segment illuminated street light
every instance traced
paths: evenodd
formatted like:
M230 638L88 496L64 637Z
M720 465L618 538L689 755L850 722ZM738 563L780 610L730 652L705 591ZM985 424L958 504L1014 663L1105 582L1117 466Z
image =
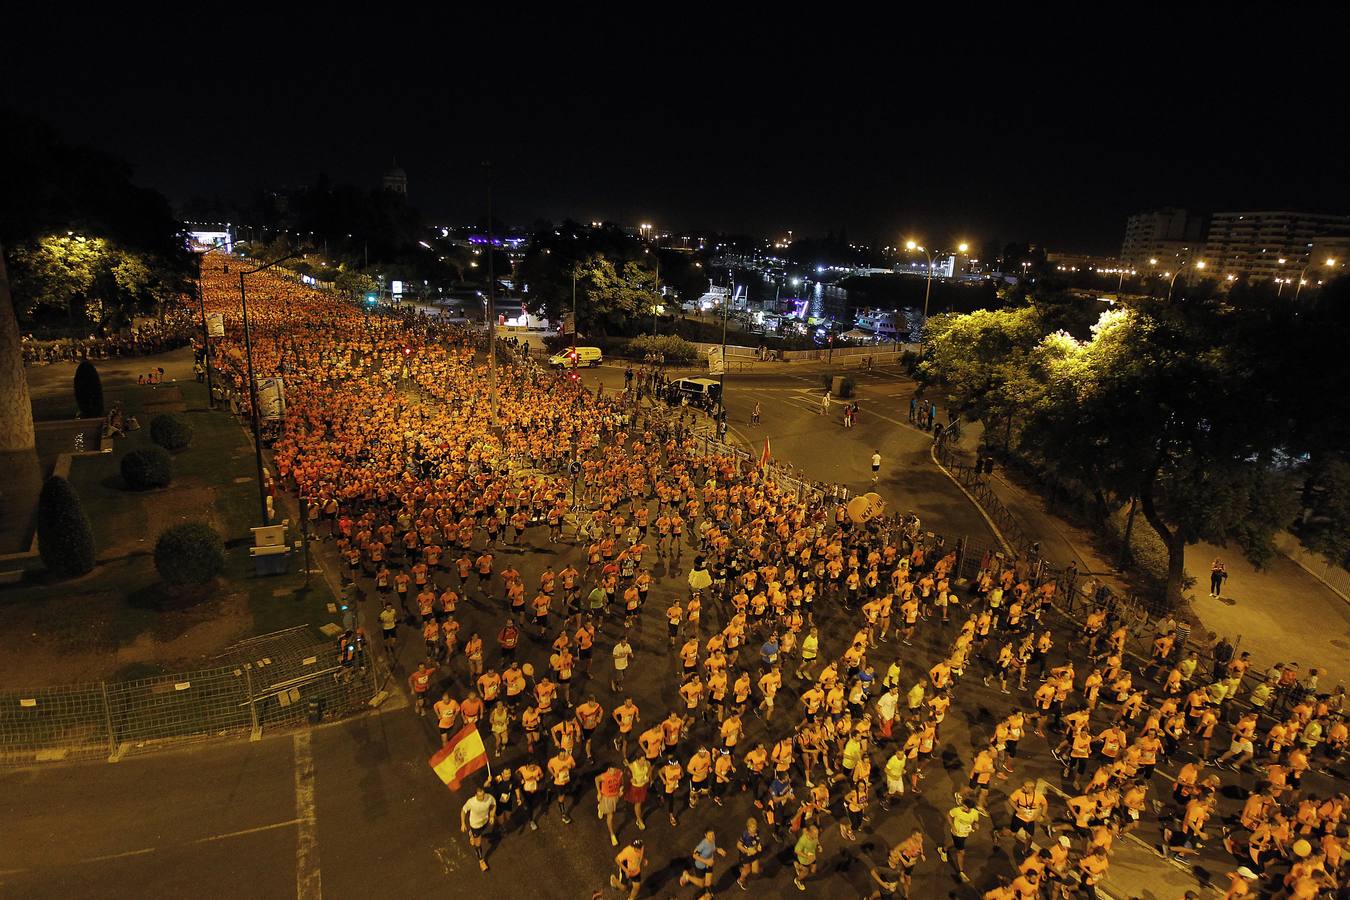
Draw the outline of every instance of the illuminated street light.
M1301 292L1301 288L1307 283L1305 276L1308 270L1314 267L1314 264L1310 262L1302 268L1299 277L1299 281L1296 290L1294 299L1297 300ZM1334 257L1328 257L1323 265L1329 268L1335 266L1336 261Z
M923 314L924 322L927 319L931 289L931 283L936 259L945 253L951 253L951 251L935 251L931 253L925 247L912 239L905 241L906 249L919 252L924 255L928 263ZM967 252L969 247L968 242L962 241L957 246L957 251L963 254ZM953 275L954 275L955 262L953 258Z

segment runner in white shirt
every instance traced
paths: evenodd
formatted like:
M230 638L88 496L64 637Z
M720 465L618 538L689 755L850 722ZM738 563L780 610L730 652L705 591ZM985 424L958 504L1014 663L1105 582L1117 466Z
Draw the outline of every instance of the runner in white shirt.
M470 843L476 853L481 871L487 871L488 865L484 857L483 836L495 815L496 805L495 798L487 794L484 787L480 785L473 796L466 801L461 810L461 831L469 834Z

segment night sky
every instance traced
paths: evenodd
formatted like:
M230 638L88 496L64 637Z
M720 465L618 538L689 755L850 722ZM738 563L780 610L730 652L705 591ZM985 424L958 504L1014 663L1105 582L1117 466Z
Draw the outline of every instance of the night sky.
M933 244L960 238L1042 241L1052 249L1115 252L1129 213L1167 204L1197 209L1287 208L1350 213L1345 77L1338 42L1346 20L1278 24L1298 33L1281 39L1270 22L1213 21L1148 23L1133 30L1066 20L984 21L977 9L948 8L939 19L881 19L824 5L807 14L785 5L773 17L737 18L720 7L659 6L657 16L617 7L588 20L579 12L532 15L519 6L428 19L335 5L306 18L205 3L147 16L125 7L99 18L10 11L1 34L0 103L46 118L69 141L91 144L131 161L138 179L180 203L196 195L240 200L263 186L302 186L324 171L335 180L374 185L395 156L410 178L410 199L434 222L467 222L483 214L483 159L494 161L498 216L523 225L538 217L656 222L661 228L809 234L844 228L856 242L892 243L911 232Z

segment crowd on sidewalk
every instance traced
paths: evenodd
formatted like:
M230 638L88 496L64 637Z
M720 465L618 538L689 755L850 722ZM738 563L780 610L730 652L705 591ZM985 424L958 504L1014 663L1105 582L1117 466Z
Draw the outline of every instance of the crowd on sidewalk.
M1055 612L1056 589L1022 564L990 555L970 584L953 583L956 552L889 518L855 523L841 504L783 492L754 464L707 452L674 429L638 426L621 395L595 397L567 379L502 365L494 398L471 334L415 317L374 316L278 277L261 275L250 293L254 364L259 374L288 371L288 415L272 453L281 481L307 499L317 532L330 536L357 591L378 597L381 642L394 660L402 643L417 642L425 658L407 678L417 711L431 718L444 739L467 723L487 733L499 766L463 806L461 822L482 869L516 829L537 829L547 815L565 826L590 792L615 856L610 885L635 898L652 866L642 837L619 841L621 805L640 834L658 817L700 826L679 882L709 897L728 850L742 890L790 857L793 884L806 891L832 857L863 858L870 896L911 896L912 875L935 856L957 882L972 882L965 855L981 831L1013 849L1015 871L977 887L994 900L1096 894L1118 842L1147 824L1161 831L1160 853L1188 861L1218 836L1230 857L1220 886L1232 900L1265 891L1307 899L1344 885L1347 796L1333 772L1347 748L1342 691L1298 690L1278 679L1260 704L1254 690L1238 698L1245 654L1211 670L1178 650L1175 633L1158 635L1150 661L1125 654L1126 627L1098 609L1072 635ZM949 713L965 702L989 710L939 841L919 827L874 855L859 850L860 836L934 793L944 772ZM243 385L242 347L227 278L209 265L203 279L209 310L224 312L228 331L216 353L230 378ZM1063 797L1049 794L1032 772L1054 758L1062 768ZM513 474L512 459L557 472L577 464L578 493L569 477ZM547 551L534 578L521 573L525 546ZM659 672L660 692L630 690L639 670L645 683ZM728 830L730 808L746 824Z
M39 339L30 334L22 337L21 346L25 366L40 366L66 361L99 360L156 354L186 345L196 336L200 336L200 322L196 320L191 310L184 305L167 309L161 320L144 321L116 333L102 336L91 335L81 338Z

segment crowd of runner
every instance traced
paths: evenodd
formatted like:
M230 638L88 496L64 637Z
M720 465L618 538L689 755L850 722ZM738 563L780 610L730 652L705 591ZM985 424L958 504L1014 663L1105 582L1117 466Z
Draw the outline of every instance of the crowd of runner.
M39 339L31 335L24 335L20 342L25 366L45 365L64 361L97 360L156 354L187 345L195 335L200 342L200 323L193 310L185 305L167 307L162 318L154 321L144 320L133 326L105 336L90 335L84 338Z
M1346 794L1329 774L1347 745L1343 690L1325 691L1276 670L1254 679L1247 654L1206 665L1164 631L1143 661L1127 653L1128 629L1102 609L1070 624L1055 611L1056 589L1015 561L989 555L969 583L954 579L958 551L891 517L855 524L842 506L784 491L757 466L714 454L618 392L597 396L573 380L500 364L495 411L479 340L469 332L415 317L375 316L282 278L259 274L249 291L254 363L259 375L285 374L288 416L271 452L280 483L303 498L315 533L330 538L356 591L373 595L380 643L391 656L411 641L426 651L407 681L416 707L446 739L467 724L477 725L494 757L493 772L464 804L460 822L484 871L497 843L551 815L566 825L590 795L615 855L611 886L636 897L654 860L643 833L691 819L701 827L680 882L710 896L727 854L743 890L790 858L793 883L804 891L836 853L864 859L871 897L910 896L912 874L921 866L947 866L954 880L968 883L966 848L979 831L1010 849L1015 871L974 887L993 900L1095 895L1121 842L1147 824L1161 854L1188 862L1208 843L1224 845L1232 865L1216 879L1225 896L1321 897L1345 884ZM859 854L865 834L939 788L952 764L966 766L940 835L916 827L891 846ZM244 385L240 326L229 276L214 255L204 276L208 312L224 312L228 336L215 346L216 361L237 389ZM976 745L954 764L944 757L948 715L964 700L993 714L971 726ZM1059 788L1033 776L1028 759L1061 765ZM638 672L663 679L659 697L628 689ZM525 546L548 549L537 575L522 575ZM734 806L750 813L741 829L711 809Z

